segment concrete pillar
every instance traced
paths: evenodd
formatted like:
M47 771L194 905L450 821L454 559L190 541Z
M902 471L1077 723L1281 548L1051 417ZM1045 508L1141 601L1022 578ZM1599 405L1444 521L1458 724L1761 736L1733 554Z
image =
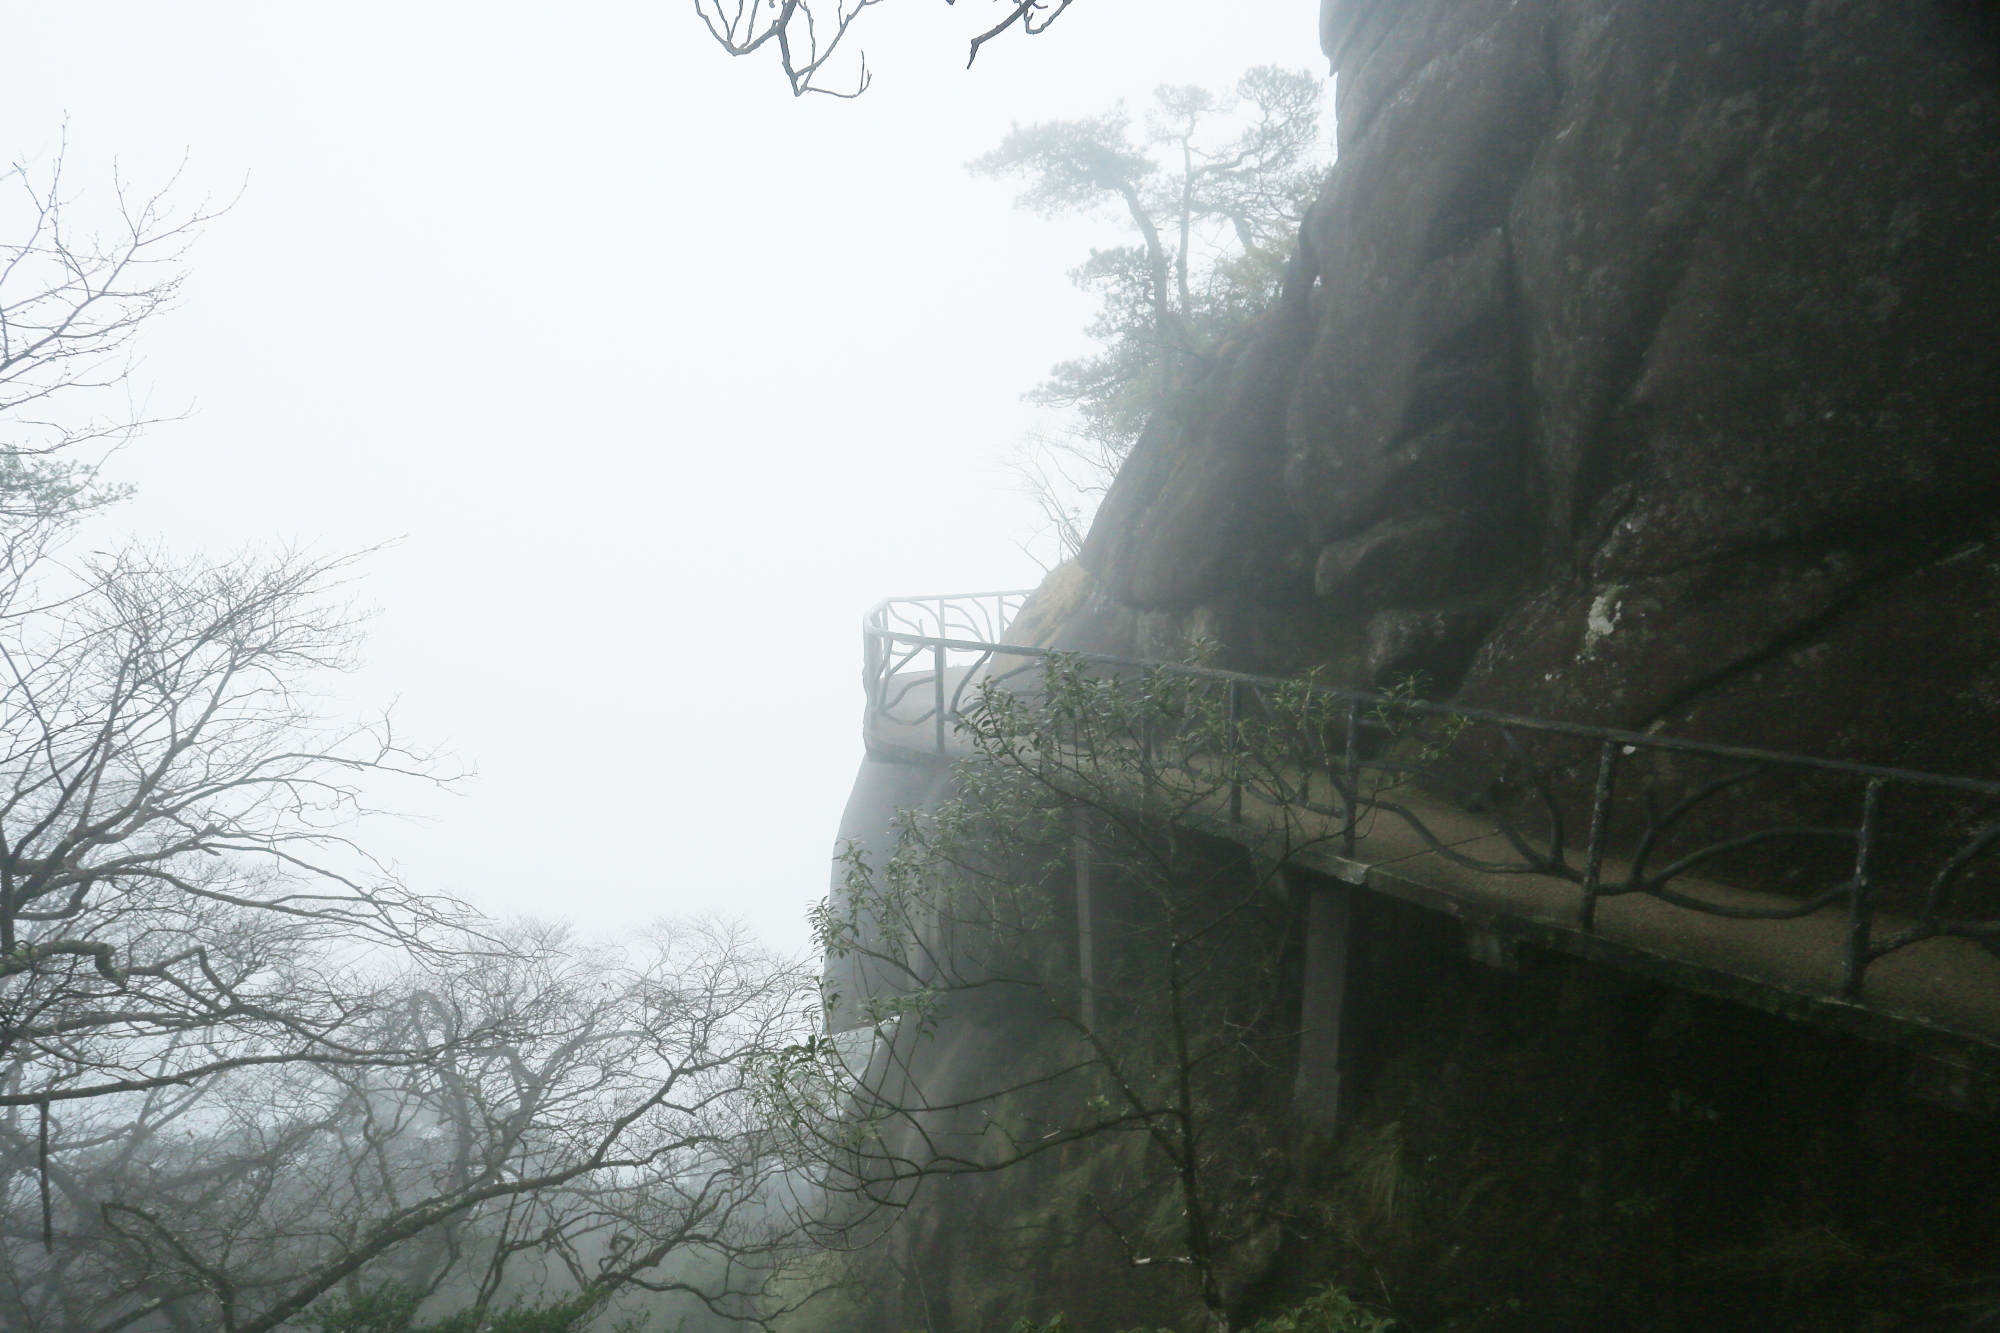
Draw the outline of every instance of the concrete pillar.
M1293 1100L1294 1117L1310 1128L1327 1133L1338 1126L1344 1060L1342 1048L1352 937L1354 887L1341 882L1290 870L1285 872L1288 889L1308 892L1308 902L1298 1060Z
M1092 844L1088 835L1088 811L1079 804L1073 811L1073 854L1080 992L1079 1006L1081 1020L1086 1029L1095 1028L1095 1003L1094 894Z
M1491 929L1469 925L1463 927L1463 939L1467 957L1501 971L1516 973L1520 971L1518 941Z

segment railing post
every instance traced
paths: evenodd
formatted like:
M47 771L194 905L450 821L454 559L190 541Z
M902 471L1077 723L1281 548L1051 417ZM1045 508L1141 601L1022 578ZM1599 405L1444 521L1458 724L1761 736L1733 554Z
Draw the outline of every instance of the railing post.
M883 703L884 692L882 682L883 671L878 656L881 646L871 633L868 626L864 624L863 636L864 650L864 689L867 702L867 713L866 722L871 728L879 718Z
M1239 824L1243 822L1243 797L1240 760L1241 740L1240 709L1240 683L1232 678L1227 686L1227 741L1229 748L1226 758L1229 768L1230 787L1229 812L1231 821Z
M1872 917L1872 860L1883 779L1872 778L1864 790L1862 819L1857 830L1855 868L1849 894L1849 919L1842 995L1858 998L1870 956Z
M1612 791L1622 747L1613 741L1601 744L1591 815L1591 821L1582 888L1583 896L1580 912L1580 928L1585 934L1594 933L1602 865L1607 845Z
M1359 700L1349 699L1346 711L1344 745L1344 774L1343 793L1344 811L1343 854L1351 860L1357 851L1359 795L1358 791L1359 769L1358 746Z
M936 751L940 754L946 753L945 715L946 711L945 676L946 650L941 643L933 646L934 700L934 718Z
M1282 871L1288 890L1308 892L1300 1018L1299 1050L1293 1092L1293 1114L1310 1130L1326 1135L1340 1126L1346 1000L1351 957L1354 951L1354 887L1337 881L1320 882L1295 870Z
M1093 856L1087 808L1080 802L1072 807L1073 828L1072 841L1074 886L1077 914L1077 943L1079 966L1079 1011L1085 1030L1095 1032L1095 976Z

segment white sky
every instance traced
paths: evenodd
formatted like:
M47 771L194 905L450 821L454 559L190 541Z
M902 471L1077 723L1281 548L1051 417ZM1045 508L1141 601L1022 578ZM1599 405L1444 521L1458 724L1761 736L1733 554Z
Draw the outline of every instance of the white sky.
M289 539L332 551L403 539L368 562L365 595L381 606L356 700L396 700L400 724L479 769L460 796L396 793L397 807L426 817L369 831L415 886L460 894L488 911L574 918L595 934L668 913L716 910L748 919L776 943L802 947L859 747L858 618L880 596L1030 585L1039 573L1011 542L1029 515L992 462L1032 421L1020 397L1056 359L1080 352L1089 303L1064 274L1115 227L1046 223L1010 208L1012 189L962 170L1019 122L1087 114L1168 81L1226 85L1253 63L1319 68L1314 0L1080 0L1045 37L996 41L964 72L963 44L997 4L896 0L857 29L878 78L860 102L791 98L771 62L726 59L682 0L280 3L0 0L9 55L0 97L0 153L46 155L67 115L71 177L101 187L113 162L140 184L162 181L186 154L184 201L249 189L199 244L184 305L145 334L143 372L158 408L198 403L193 419L157 429L114 466L141 491L115 522L190 549Z

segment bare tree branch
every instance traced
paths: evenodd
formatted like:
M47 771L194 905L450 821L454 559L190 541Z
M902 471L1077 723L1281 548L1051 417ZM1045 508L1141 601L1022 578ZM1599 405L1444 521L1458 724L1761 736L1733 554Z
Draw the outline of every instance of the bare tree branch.
M696 13L716 42L732 56L747 56L772 47L793 95L819 94L850 99L865 93L872 80L865 53L858 54L851 72L834 85L823 81L834 76L828 68L859 18L886 0L695 0ZM967 63L969 68L985 44L1017 26L1024 35L1041 35L1074 1L1070 0L1005 0L1007 17L971 39Z

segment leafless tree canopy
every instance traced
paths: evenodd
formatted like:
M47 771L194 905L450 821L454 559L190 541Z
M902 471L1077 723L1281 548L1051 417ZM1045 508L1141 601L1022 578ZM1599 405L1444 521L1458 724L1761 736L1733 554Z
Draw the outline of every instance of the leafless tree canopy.
M818 998L800 971L722 925L665 927L621 950L588 946L557 930L495 926L455 901L409 887L357 841L376 794L397 782L448 783L452 771L381 719L351 722L329 688L353 664L364 620L350 589L358 557L282 549L203 559L133 542L75 555L80 517L118 494L97 482L98 456L146 424L127 396L134 337L177 293L184 250L203 216L114 181L107 232L84 229L60 159L10 169L16 240L0 246L0 1327L15 1333L279 1329L375 1291L482 1311L528 1286L561 1290L578 1320L633 1292L678 1292L721 1318L764 1318L757 1294L798 1233L798 1205L779 1188L758 1090L765 1065L805 1038Z
M816 93L849 98L861 95L872 81L864 53L856 58L852 74L841 75L828 68L861 15L886 0L696 0L696 11L714 39L733 56L750 55L768 47L774 50L794 96ZM1034 36L1044 32L1075 0L994 0L1001 17L969 40L968 67L986 43L1011 30Z
M148 319L173 304L185 273L183 260L199 229L221 211L205 206L182 211L172 203L173 179L154 189L140 189L114 172L110 188L111 208L84 210L101 225L78 221L80 192L66 175L60 149L46 165L19 159L0 171L0 517L19 520L99 502L116 494L92 490L96 460L86 455L125 442L147 422L143 398L133 390L132 339Z
M115 495L97 486L92 446L120 444L146 423L129 402L132 338L178 293L185 250L207 211L175 212L164 189L138 192L115 175L97 228L76 221L81 202L60 157L45 165L17 163L6 174L14 231L0 249L0 1106L38 1105L176 1084L249 1061L403 1059L344 1039L373 1003L355 963L367 946L438 947L462 921L457 905L410 892L347 840L367 782L387 773L436 780L429 758L404 746L386 722L355 727L326 717L315 690L350 663L361 625L343 585L353 560L287 552L191 561L138 545L71 558L63 547L81 514Z
M549 928L513 928L485 956L455 955L401 968L379 987L372 1043L430 1052L403 1065L296 1064L236 1070L198 1083L56 1107L44 1173L55 1185L53 1246L35 1243L40 1120L16 1110L0 1120L0 1160L8 1169L0 1260L0 1321L13 1330L86 1330L139 1323L251 1333L282 1327L322 1296L384 1287L483 1311L522 1289L567 1291L585 1312L627 1293L676 1292L731 1320L769 1316L757 1299L765 1278L791 1253L795 1211L774 1173L752 1083L762 1062L799 1037L815 998L808 978L722 925L686 923L660 927L626 950L587 945Z
M1001 461L1017 492L1029 500L1036 512L1036 524L1029 539L1016 543L1046 570L1075 557L1081 550L1092 519L1130 450L1129 443L1104 432L1041 426L1027 433Z
M142 548L84 562L66 596L0 609L0 1059L7 1074L0 1106L67 1100L172 1083L241 1061L371 1059L345 1036L372 1008L359 960L369 943L407 950L458 942L466 916L454 903L413 893L351 843L344 830L362 810L362 778L384 772L430 777L429 760L400 743L387 721L356 728L326 721L309 687L312 675L347 663L358 626L338 587L349 561L286 554L188 566ZM50 595L52 580L30 580L21 593Z

